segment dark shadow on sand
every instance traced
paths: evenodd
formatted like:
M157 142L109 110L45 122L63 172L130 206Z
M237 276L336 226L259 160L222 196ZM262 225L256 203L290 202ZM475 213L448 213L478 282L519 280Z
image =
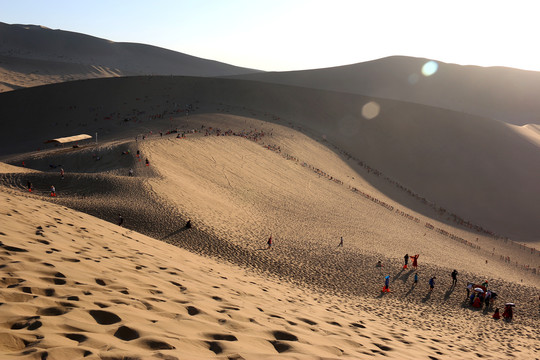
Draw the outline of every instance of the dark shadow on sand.
M415 289L417 284L415 283L413 283L408 291L405 295L405 297L409 296L414 289Z
M427 302L431 297L432 293L432 291L428 291L428 292L422 300L423 303Z
M399 279L403 281L401 282L405 282L404 283L408 281L409 277L414 273L414 271L413 269L409 269L407 272L402 275Z
M401 273L402 274L404 270L403 267L399 272L392 276L392 282L393 282L400 277Z
M446 292L444 296L444 301L447 301L450 297L450 295L454 292L455 288L455 285L452 285Z
M169 238L179 234L187 230L189 230L190 229L185 226L175 231L170 233L159 240L165 240Z

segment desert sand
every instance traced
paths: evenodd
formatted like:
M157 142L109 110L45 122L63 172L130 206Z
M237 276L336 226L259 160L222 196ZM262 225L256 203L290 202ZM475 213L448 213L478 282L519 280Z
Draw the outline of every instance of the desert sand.
M24 158L26 168L2 164L2 211L0 215L2 250L2 353L5 358L52 359L82 358L251 359L292 358L296 359L381 358L411 359L500 358L538 358L539 277L523 264L538 266L538 253L514 243L483 235L444 221L444 216L424 216L430 206L419 213L407 205L419 202L403 193L400 203L384 193L386 180L365 169L354 168L354 162L322 141L316 141L300 131L281 125L247 116L234 115L224 106L220 112L177 116L173 121L186 132L182 139L173 133L160 136L158 129L167 127L169 119L152 122L152 130L133 138L12 156L17 165ZM516 302L514 322L493 321L490 311L474 311L465 302L465 281L488 282L499 295L495 308L509 301ZM419 253L419 284L413 285L413 270L402 270L403 254ZM385 275L391 275L391 293L380 293ZM453 289L449 272L459 270L459 284ZM50 164L61 164L67 170L64 180ZM436 289L430 293L427 279L437 275ZM275 241L272 250L264 249L270 233ZM58 196L51 199L47 189L54 183ZM503 254L519 261L518 265L500 260ZM183 226L188 218L194 224L190 230ZM339 237L344 236L344 247L338 249ZM121 227L117 225L119 213L125 220ZM33 185L32 193L25 188L29 179ZM134 177L127 176L128 168L134 168ZM381 259L384 268L374 266Z
M503 67L466 66L443 62L436 59L432 59L401 56L391 56L370 61L337 67L297 71L271 72L263 72L251 74L242 74L232 77L252 80L366 95L427 105L499 120L513 125L540 124L538 114L540 110L535 94L540 90L540 72ZM423 72L423 67L429 62L437 63L436 72L427 76Z
M122 76L149 72L145 64L101 57L101 63L35 49L27 33L36 32L46 44L59 35L93 49L87 55L105 55L113 49L128 57L135 50L162 56L161 69L185 57L137 44L107 44L106 40L34 27L2 26L19 46L17 52L1 53L0 80L7 92L0 94L0 223L0 354L2 359L352 359L375 358L408 359L540 359L540 243L538 221L540 214L540 136L534 121L523 123L531 114L528 104L508 122L515 108L500 105L490 113L467 109L443 108L356 94L351 89L307 88L232 79L167 76ZM467 304L466 282L484 283L499 295L492 307L474 310ZM45 140L84 133L98 137L74 147L46 145ZM204 76L243 70L187 59ZM502 308L506 302L516 303L512 322L491 319L495 308ZM403 267L403 255L420 254L418 270ZM390 276L390 293L381 292L385 276ZM458 283L453 287L450 272L458 270ZM436 276L433 292L427 280ZM274 242L269 250L267 240L271 235ZM49 196L53 184L57 196Z
M79 33L33 25L7 24L0 21L0 93L17 89L76 80L110 77L141 75L178 75L201 76L217 76L245 74L259 71L231 65L145 44L116 42Z

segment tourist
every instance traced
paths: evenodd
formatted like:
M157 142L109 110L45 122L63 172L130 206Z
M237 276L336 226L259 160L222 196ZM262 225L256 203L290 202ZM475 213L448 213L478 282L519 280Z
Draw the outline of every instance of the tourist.
M452 281L452 286L455 286L457 283L457 277L458 273L457 270L454 269L451 274L452 279L453 283Z
M430 277L429 284L430 288L430 292L433 291L435 283L436 276L435 278L435 276L431 278Z

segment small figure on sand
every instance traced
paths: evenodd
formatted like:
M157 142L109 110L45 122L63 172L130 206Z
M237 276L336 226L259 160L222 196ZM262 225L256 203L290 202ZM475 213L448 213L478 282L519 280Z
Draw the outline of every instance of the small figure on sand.
M340 238L340 244L339 242L338 247L343 247L343 237Z
M266 248L269 249L272 247L273 240L272 242L272 236L270 236L267 242L268 247Z
M51 197L55 197L57 196L56 193L55 187L52 185L51 184L50 191L50 195Z
M415 254L417 255L411 256L411 258L413 261L412 265L415 270L417 269L418 264L417 259L418 261L419 254Z
M493 317L494 320L499 320L501 316L500 317L499 308L496 308L494 313L492 317Z
M29 192L32 192L32 183L29 181L27 181L27 188Z
M457 283L457 277L458 273L456 269L454 269L451 274L452 280L452 287L454 287Z
M429 290L430 292L433 291L435 285L435 281L436 277L434 275L432 278L430 278L429 282L430 290Z
M467 295L467 299L469 299L471 294L472 289L474 285L472 282L468 282L466 287Z
M185 227L186 229L190 229L192 227L191 220L188 220L186 223Z
M122 226L124 222L124 220L121 214L118 214L118 226Z
M60 168L60 171L61 179L64 179L64 175L65 173L63 168Z
M147 167L148 165L149 167L149 161L147 157L145 161Z
M131 168L130 167L128 174L128 176L133 177L134 175L133 169Z
M382 290L383 294L385 292L390 292L389 285L390 279L390 275L386 275L388 276L385 276L385 281L384 286Z
M502 316L507 322L510 322L513 318L513 311L512 307L515 305L512 303L507 303L506 305L505 303L505 308L503 313Z
M414 278L414 284L416 285L418 282L418 273L415 273Z
M403 269L407 269L408 267L409 255L407 254L405 254L404 259L404 264Z
M382 262L380 261L382 260L378 260L376 266L377 267L382 268L383 266Z

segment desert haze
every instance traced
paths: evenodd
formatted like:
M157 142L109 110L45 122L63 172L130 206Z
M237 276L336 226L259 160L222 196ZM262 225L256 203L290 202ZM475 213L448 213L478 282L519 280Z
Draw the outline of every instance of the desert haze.
M402 98L390 99L334 86L336 82L312 75L318 84L298 83L297 74L263 74L256 80L220 78L243 70L212 62L207 73L193 76L155 76L154 70L128 73L130 64L118 54L105 64L58 60L43 48L59 34L39 28L2 24L2 29L25 39L25 54L20 41L3 42L0 81L6 86L0 96L0 118L4 129L0 134L0 315L0 354L2 359L349 359L379 358L402 359L540 359L540 228L540 132L537 123L508 120L527 118L532 108L519 113L512 98L496 110L467 110ZM59 33L97 44L85 49L85 59L108 57L102 39ZM88 133L93 139L54 147L45 140ZM479 295L489 290L498 295L490 304L466 297L469 292ZM493 319L496 308L502 316L506 303L513 303L513 319ZM81 68L81 80L67 82L59 73L70 74ZM38 79L19 67L41 68ZM193 68L205 68L207 60L193 58ZM58 73L40 72L58 65ZM502 97L506 92L496 87L492 91ZM457 270L457 283L452 282L451 271ZM516 116L501 116L512 108ZM388 276L389 291L381 291ZM417 269L411 256L418 254ZM100 74L90 76L89 66ZM404 268L404 254L411 258Z

